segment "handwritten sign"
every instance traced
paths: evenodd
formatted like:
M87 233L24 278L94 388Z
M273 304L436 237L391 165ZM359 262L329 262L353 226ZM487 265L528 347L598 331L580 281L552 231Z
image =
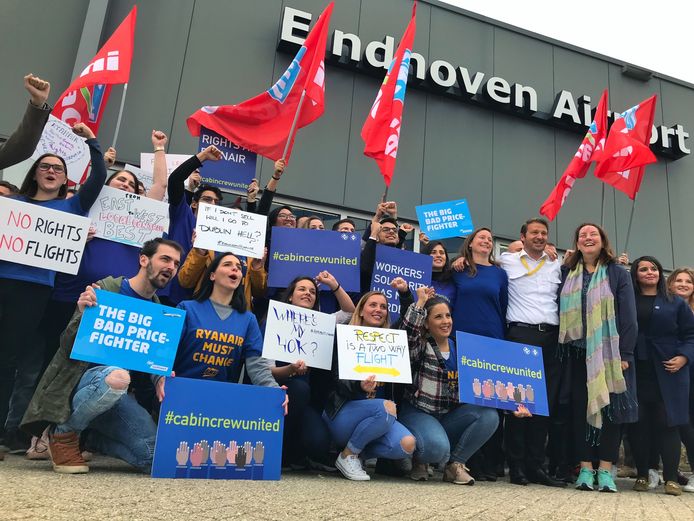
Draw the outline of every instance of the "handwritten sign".
M143 173L149 173L150 177L147 179L141 179L148 190L152 184L151 172L154 170L154 153L140 153L140 168ZM166 158L166 162L167 174L171 174L176 168L191 157L191 155L181 154L165 154Z
M256 171L257 154L251 151L233 143L224 137L211 130L202 127L199 142L199 152L211 145L217 146L223 156L217 161L206 161L200 169L201 178L203 183L210 184L226 191L232 190L245 192L255 175Z
M457 332L458 369L460 402L514 411L521 405L526 406L530 413L545 416L549 416L543 362L542 347L533 346L461 332Z
M375 375L377 382L412 383L409 351L406 331L400 330L386 329L347 325L337 325L337 344L339 371L339 379L354 380L363 380L370 375Z
M87 218L6 197L0 197L0 259L20 264L76 275L78 271L85 245L90 222Z
M31 158L35 160L43 154L48 153L56 154L64 159L67 165L68 179L78 184L90 162L90 155L89 148L84 139L75 134L69 125L52 115L50 115L37 146Z
M292 363L302 359L310 367L330 370L332 366L333 345L335 330L335 316L277 301L271 300L268 309L262 357L269 359Z
M262 215L219 206L199 203L196 227L196 239L193 247L220 252L228 252L260 259L264 254L267 217Z
M455 237L461 237L469 235L474 229L474 227L466 199L461 199L453 201L437 203L426 205L417 206L416 210L421 231L425 233L430 240L434 240Z
M71 358L106 365L111 365L133 370L168 376L171 372L186 314L185 310L170 307L104 290L96 290L97 306L85 308L71 353Z
M169 208L168 204L104 185L95 203L90 209L89 216L97 232L94 236L129 245L141 246L149 240L159 237L168 232L169 224Z
M284 414L282 404L286 395L282 389L176 377L167 379L165 383L165 397L161 406L151 477L158 478L280 480Z

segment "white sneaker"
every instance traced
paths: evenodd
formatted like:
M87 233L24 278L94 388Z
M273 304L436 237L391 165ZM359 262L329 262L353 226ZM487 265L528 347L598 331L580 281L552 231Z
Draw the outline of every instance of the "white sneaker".
M656 469L649 469L648 473L649 489L654 489L663 482L662 481L658 472Z
M341 453L336 460L335 467L342 473L344 477L350 480L361 481L366 481L370 480L370 476L363 470L359 456L352 454L343 458Z
M694 474L693 474L689 477L688 481L687 485L686 485L682 487L683 491L688 492L694 492Z

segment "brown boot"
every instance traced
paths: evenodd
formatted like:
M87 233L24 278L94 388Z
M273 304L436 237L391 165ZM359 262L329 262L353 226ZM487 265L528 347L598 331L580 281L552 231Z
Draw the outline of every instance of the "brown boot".
M443 477L443 481L451 482L455 484L464 485L474 485L475 480L468 472L469 469L462 463L456 462L451 462L446 465Z
M60 434L54 433L49 436L49 451L53 465L54 470L59 473L66 473L70 474L87 473L89 469L81 454L79 444L79 435L74 432Z
M427 481L429 477L428 470L428 465L425 463L421 463L413 462L412 466L412 470L411 470L409 475L410 479L417 481Z

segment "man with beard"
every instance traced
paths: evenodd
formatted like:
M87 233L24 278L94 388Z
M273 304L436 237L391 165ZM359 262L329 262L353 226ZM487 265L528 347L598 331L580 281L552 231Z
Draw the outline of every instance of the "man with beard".
M60 473L86 473L89 469L81 453L80 436L84 432L85 447L124 460L144 472L150 473L157 427L149 414L128 391L131 384L130 372L119 367L98 365L70 359L70 355L85 307L97 306L95 288L158 303L156 291L162 289L175 277L178 270L182 250L180 245L174 241L158 238L144 243L139 256L140 269L133 278L108 277L86 288L79 298L76 311L61 338L60 347L44 374L22 421L21 429L39 437L48 426L49 450L54 470Z

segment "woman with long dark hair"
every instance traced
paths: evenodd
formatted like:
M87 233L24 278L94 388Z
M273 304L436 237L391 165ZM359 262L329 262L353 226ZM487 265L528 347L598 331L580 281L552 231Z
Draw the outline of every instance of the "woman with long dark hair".
M437 294L446 297L451 305L451 309L455 308L457 290L453 281L454 273L452 270L448 253L444 245L441 241L431 241L426 244L421 253L432 256L432 286Z

